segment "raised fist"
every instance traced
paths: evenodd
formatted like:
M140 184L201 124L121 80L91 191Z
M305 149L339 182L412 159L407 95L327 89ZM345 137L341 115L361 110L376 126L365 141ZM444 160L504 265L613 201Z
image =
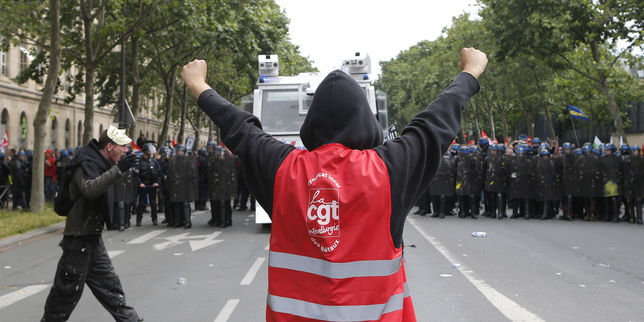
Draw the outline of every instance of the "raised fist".
M463 48L461 52L461 58L460 67L463 72L467 72L471 74L477 79L485 70L488 60L485 53L472 47L468 48Z

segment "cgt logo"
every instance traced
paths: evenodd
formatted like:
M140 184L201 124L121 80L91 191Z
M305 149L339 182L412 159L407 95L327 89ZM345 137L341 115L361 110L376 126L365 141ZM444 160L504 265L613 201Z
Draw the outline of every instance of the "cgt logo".
M325 188L327 189L309 189L309 205L307 211L307 227L310 235L317 237L340 237L339 210L339 191L336 189Z

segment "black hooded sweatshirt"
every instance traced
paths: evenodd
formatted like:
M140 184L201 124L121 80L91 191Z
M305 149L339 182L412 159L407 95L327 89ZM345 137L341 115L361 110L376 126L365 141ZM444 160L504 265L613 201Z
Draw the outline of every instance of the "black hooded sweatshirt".
M67 171L74 176L70 186L70 198L75 201L67 217L64 233L65 236L91 236L100 235L105 225L110 229L114 228L112 219L114 199L114 188L113 183L123 175L116 165L111 164L101 153L96 140L92 139L88 144L80 148L73 159L68 163Z
M470 97L479 91L478 81L470 73L460 73L449 87L424 110L415 116L398 138L383 143L382 129L372 113L363 90L349 75L339 70L330 73L319 85L300 131L301 140L309 151L330 143L339 143L351 149L374 149L387 166L390 181L392 209L390 227L392 238L396 247L401 247L404 222L407 214L426 189L430 181L440 164L441 159L460 129L461 121L461 112ZM200 94L198 105L220 128L223 141L235 154L239 155L248 187L262 207L271 215L276 174L283 161L295 147L277 140L262 130L261 124L257 117L240 109L219 95L212 88Z

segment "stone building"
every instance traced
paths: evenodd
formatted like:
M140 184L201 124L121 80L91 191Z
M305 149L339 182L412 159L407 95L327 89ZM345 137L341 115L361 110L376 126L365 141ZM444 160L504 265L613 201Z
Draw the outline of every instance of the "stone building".
M18 84L12 80L22 71L29 66L32 57L24 46L11 46L7 52L0 51L0 141L4 135L6 130L9 140L9 148L23 149L32 149L34 141L34 130L33 123L39 104L42 86L31 80L23 84ZM67 93L59 91L55 94L46 127L47 135L45 146L50 149L62 149L81 145L84 122L84 94L77 95L74 101L68 104L63 101ZM162 127L162 120L157 119L147 107L160 105L160 98L158 94L155 98L141 98L141 105L145 106L137 117L136 133L145 135L147 139L157 141ZM95 106L93 127L95 132L93 136L98 137L99 133L111 124L117 126L113 122L115 116L112 107L101 107ZM168 140L177 139L179 124L171 124L168 133ZM208 139L208 129L204 128L200 132L198 146L205 146ZM183 137L195 136L195 132L187 121ZM62 81L66 82L65 77L61 77ZM62 84L67 88L70 84Z

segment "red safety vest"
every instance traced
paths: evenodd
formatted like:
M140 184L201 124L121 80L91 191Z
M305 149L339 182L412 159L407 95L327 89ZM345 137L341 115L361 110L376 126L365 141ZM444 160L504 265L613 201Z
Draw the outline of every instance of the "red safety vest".
M390 231L391 201L388 171L384 163L374 150L352 150L336 143L324 145L312 151L295 150L289 154L277 172L275 183L269 262L269 285L266 321L416 321L412 303L407 287L401 248L395 248Z

